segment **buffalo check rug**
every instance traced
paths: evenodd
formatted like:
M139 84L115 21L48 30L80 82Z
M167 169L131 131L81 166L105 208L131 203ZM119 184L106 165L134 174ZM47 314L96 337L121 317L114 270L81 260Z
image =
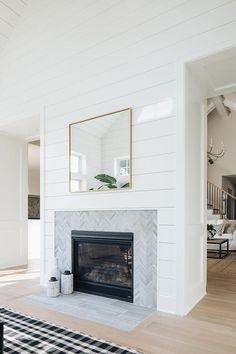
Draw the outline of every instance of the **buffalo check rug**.
M78 353L91 354L141 354L134 350L109 342L75 331L44 321L4 308L0 308L0 322L4 323L4 353L25 354L29 353L36 354L45 354L43 353L60 354Z

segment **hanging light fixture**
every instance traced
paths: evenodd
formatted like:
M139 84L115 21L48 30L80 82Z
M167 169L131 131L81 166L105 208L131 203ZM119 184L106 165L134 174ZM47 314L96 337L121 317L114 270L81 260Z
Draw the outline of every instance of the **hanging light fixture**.
M211 138L210 144L209 146L209 150L207 152L208 163L212 165L217 159L222 158L225 154L225 148L223 142L221 143L221 147L220 152L218 148L217 148L214 153L213 143L213 139Z

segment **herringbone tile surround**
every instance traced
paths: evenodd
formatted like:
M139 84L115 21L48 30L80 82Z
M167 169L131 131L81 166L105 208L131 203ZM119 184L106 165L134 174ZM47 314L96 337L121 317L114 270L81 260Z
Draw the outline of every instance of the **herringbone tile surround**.
M157 210L103 210L101 211L59 211L55 213L55 255L58 260L60 270L71 269L71 230L77 230L100 231L129 232L134 232L134 304L147 307L156 307L157 287Z

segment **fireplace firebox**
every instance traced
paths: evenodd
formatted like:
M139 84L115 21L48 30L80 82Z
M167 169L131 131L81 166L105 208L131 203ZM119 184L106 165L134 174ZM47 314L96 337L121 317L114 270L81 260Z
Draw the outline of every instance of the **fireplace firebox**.
M108 297L115 298L133 303L133 233L115 232L76 231L72 231L72 268L74 275L74 287L75 291L85 292Z

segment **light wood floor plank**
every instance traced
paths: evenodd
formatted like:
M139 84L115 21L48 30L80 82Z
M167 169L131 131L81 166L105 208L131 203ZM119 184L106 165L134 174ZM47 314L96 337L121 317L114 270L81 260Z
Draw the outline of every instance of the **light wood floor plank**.
M147 354L236 354L236 252L222 260L208 259L208 282L207 295L191 312L188 316L182 317L167 315L158 312L153 314L144 322L132 332L125 332L106 326L67 315L38 306L21 301L21 297L40 291L38 272L33 268L28 269L22 268L0 271L0 306L7 306L13 309L59 324L87 333L131 347L136 348Z

